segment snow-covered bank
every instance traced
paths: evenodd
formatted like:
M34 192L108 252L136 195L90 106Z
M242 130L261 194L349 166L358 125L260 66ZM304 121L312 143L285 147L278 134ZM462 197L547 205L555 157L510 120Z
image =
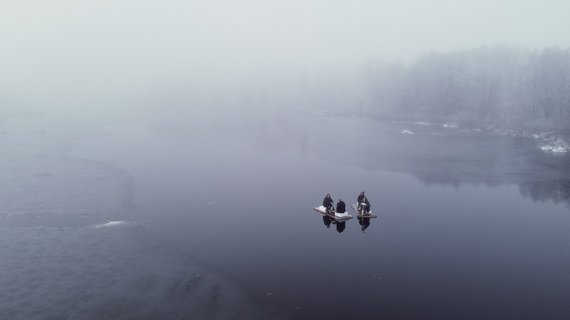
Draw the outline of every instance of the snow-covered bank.
M546 152L561 153L567 153L570 149L570 144L563 139L555 135L551 131L546 133L538 134L533 134L532 137L536 140L540 142L540 149Z
M483 129L475 127L476 128L470 128L464 127L456 123L449 123L437 124L433 122L423 121L392 121L392 123L402 124L414 126L437 126L450 129L457 129L466 132L483 132L506 136L531 138L537 141L537 145L543 152L564 154L570 151L570 144L566 139L556 135L552 132L534 133L524 130L518 130L495 127L490 127ZM403 131L411 131L407 129Z
M491 132L501 135L516 137L522 137L531 138L537 141L537 145L542 151L552 153L567 153L570 149L570 144L563 138L551 132L535 133L531 133L527 131L523 130L516 130L508 129L496 128L491 130Z

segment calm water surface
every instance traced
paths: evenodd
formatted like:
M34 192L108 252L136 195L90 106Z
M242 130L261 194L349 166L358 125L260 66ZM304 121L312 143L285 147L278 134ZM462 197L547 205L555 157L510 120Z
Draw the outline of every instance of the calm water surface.
M568 301L570 294L570 166L568 157L543 154L530 140L429 126L414 126L355 119L323 118L259 122L235 121L224 118L213 122L169 120L108 127L102 136L86 139L75 148L73 155L106 161L123 168L134 177L137 217L144 226L175 247L239 283L262 305L271 303L298 319L567 319L570 312ZM351 205L364 189L378 218L368 221L350 220L344 224L330 224L312 210L327 193ZM414 131L413 135L400 134L403 129Z

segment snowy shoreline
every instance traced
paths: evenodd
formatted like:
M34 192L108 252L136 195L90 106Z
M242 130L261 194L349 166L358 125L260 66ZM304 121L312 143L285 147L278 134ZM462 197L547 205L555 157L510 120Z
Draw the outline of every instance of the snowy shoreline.
M482 132L504 136L519 137L529 138L537 141L538 148L547 153L564 154L570 151L570 144L568 141L552 132L541 132L543 133L529 132L522 129L518 130L502 128L487 128L483 129L479 128L469 128L463 127L455 123L439 123L423 121L402 121L390 121L393 123L410 125L415 126L432 126L460 130L466 132ZM408 134L413 131L407 130L402 131L402 134Z

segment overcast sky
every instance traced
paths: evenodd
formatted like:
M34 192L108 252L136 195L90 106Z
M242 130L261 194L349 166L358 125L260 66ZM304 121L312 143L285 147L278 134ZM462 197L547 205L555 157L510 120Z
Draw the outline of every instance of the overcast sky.
M403 0L397 1L363 0L340 1L328 0L298 0L276 1L269 0L197 1L163 0L0 0L0 64L1 84L8 88L55 80L65 83L97 81L149 81L170 74L206 74L213 76L262 68L278 68L356 65L370 60L409 61L422 54L432 51L443 51L501 44L534 48L549 46L570 47L570 0L483 0L475 1L453 0Z

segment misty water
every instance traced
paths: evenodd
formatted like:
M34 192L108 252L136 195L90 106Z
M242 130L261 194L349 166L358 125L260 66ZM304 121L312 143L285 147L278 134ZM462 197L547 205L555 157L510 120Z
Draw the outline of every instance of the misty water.
M95 318L173 318L410 319L565 319L570 312L567 298L570 293L570 163L567 156L543 153L533 140L454 128L374 121L368 119L306 115L221 113L216 116L136 115L85 127L78 123L43 122L41 131L35 125L23 126L30 119L17 119L3 127L3 146L14 158L3 163L6 179L13 182L3 192L3 247L9 258L3 258L1 310L8 318ZM313 210L327 193L351 205L360 191L365 191L378 218L361 221L355 218L343 223L329 222ZM43 282L40 292L34 282Z

